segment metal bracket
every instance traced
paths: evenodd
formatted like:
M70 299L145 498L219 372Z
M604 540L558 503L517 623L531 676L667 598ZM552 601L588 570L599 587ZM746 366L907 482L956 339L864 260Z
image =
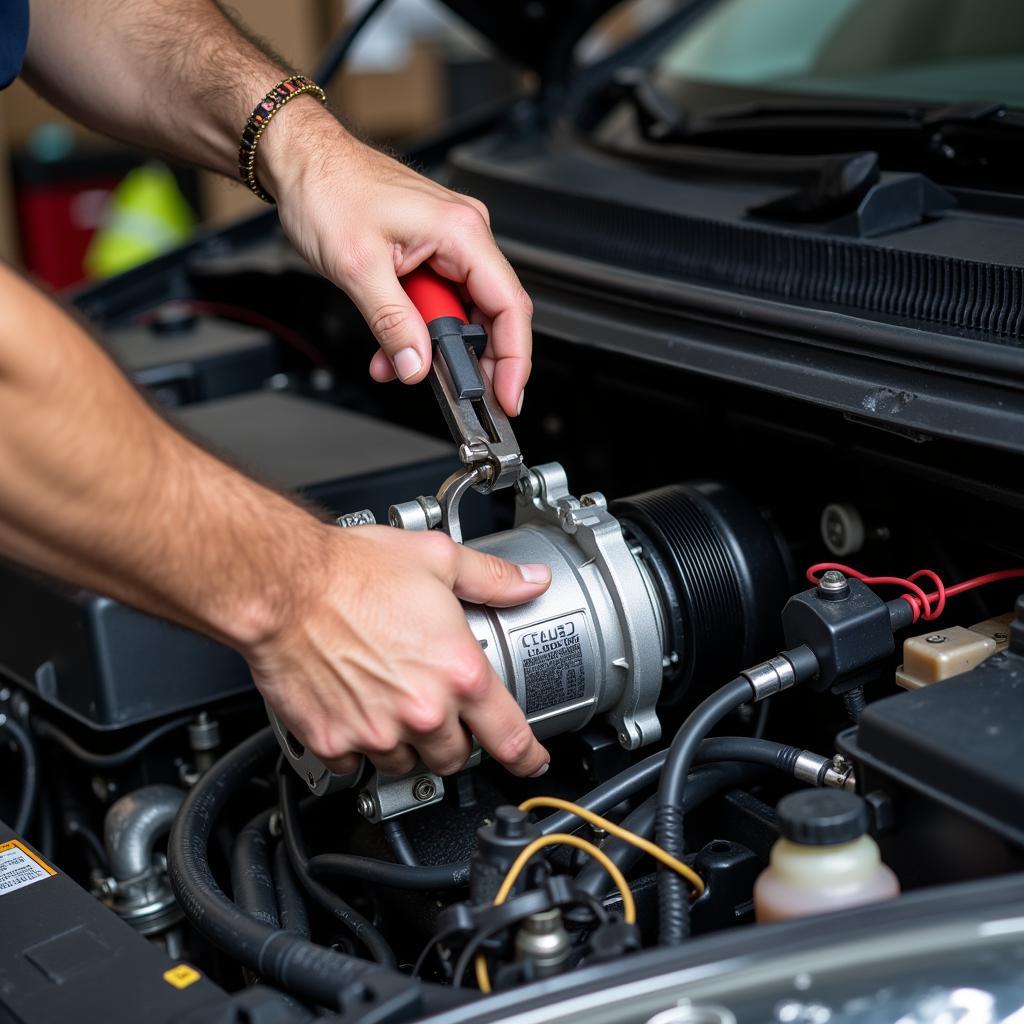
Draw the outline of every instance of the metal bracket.
M357 808L360 814L372 823L378 823L398 817L411 811L437 803L443 799L445 791L443 778L420 766L416 770L401 776L383 774L378 771L370 779L365 789L358 795Z

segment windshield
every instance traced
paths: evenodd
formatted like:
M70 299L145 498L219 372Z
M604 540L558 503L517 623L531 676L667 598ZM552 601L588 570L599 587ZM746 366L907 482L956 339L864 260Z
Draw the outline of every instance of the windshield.
M670 78L783 93L833 95L951 103L976 100L998 101L1011 106L1024 106L1024 0L722 0L688 28L663 54L657 69Z

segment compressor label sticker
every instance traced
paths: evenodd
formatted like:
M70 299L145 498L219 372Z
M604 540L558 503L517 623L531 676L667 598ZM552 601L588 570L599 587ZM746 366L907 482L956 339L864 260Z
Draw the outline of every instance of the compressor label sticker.
M16 839L0 843L0 896L55 875L56 871L41 860Z
M525 683L526 714L530 715L584 697L586 690L586 671L583 645L589 642L585 615L578 612L571 615L546 621L516 632L513 636L514 647L522 665Z

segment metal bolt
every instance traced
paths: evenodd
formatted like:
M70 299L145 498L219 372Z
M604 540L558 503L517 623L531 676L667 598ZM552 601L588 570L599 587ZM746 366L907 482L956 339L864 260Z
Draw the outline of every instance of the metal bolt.
M361 792L357 798L356 807L359 814L365 818L369 818L373 815L374 809L373 801L370 795L365 792Z
M425 802L434 798L437 791L437 787L433 780L428 777L422 777L415 782L413 789L413 794L416 799L421 802Z
M926 642L930 644L942 644L947 642L947 636L940 634L934 634L926 637Z
M847 580L844 574L837 570L827 570L821 577L819 584L819 589L829 592L835 592L843 590L848 585Z

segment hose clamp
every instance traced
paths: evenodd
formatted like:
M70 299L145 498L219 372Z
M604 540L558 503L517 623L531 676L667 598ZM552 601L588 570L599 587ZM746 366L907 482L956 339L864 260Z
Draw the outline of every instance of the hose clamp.
M753 701L757 702L793 686L797 680L793 666L785 657L776 656L768 660L745 670L741 674L750 683L753 693Z
M799 754L794 765L793 772L795 780L814 786L821 786L824 773L827 767L831 762L825 757L803 749Z

